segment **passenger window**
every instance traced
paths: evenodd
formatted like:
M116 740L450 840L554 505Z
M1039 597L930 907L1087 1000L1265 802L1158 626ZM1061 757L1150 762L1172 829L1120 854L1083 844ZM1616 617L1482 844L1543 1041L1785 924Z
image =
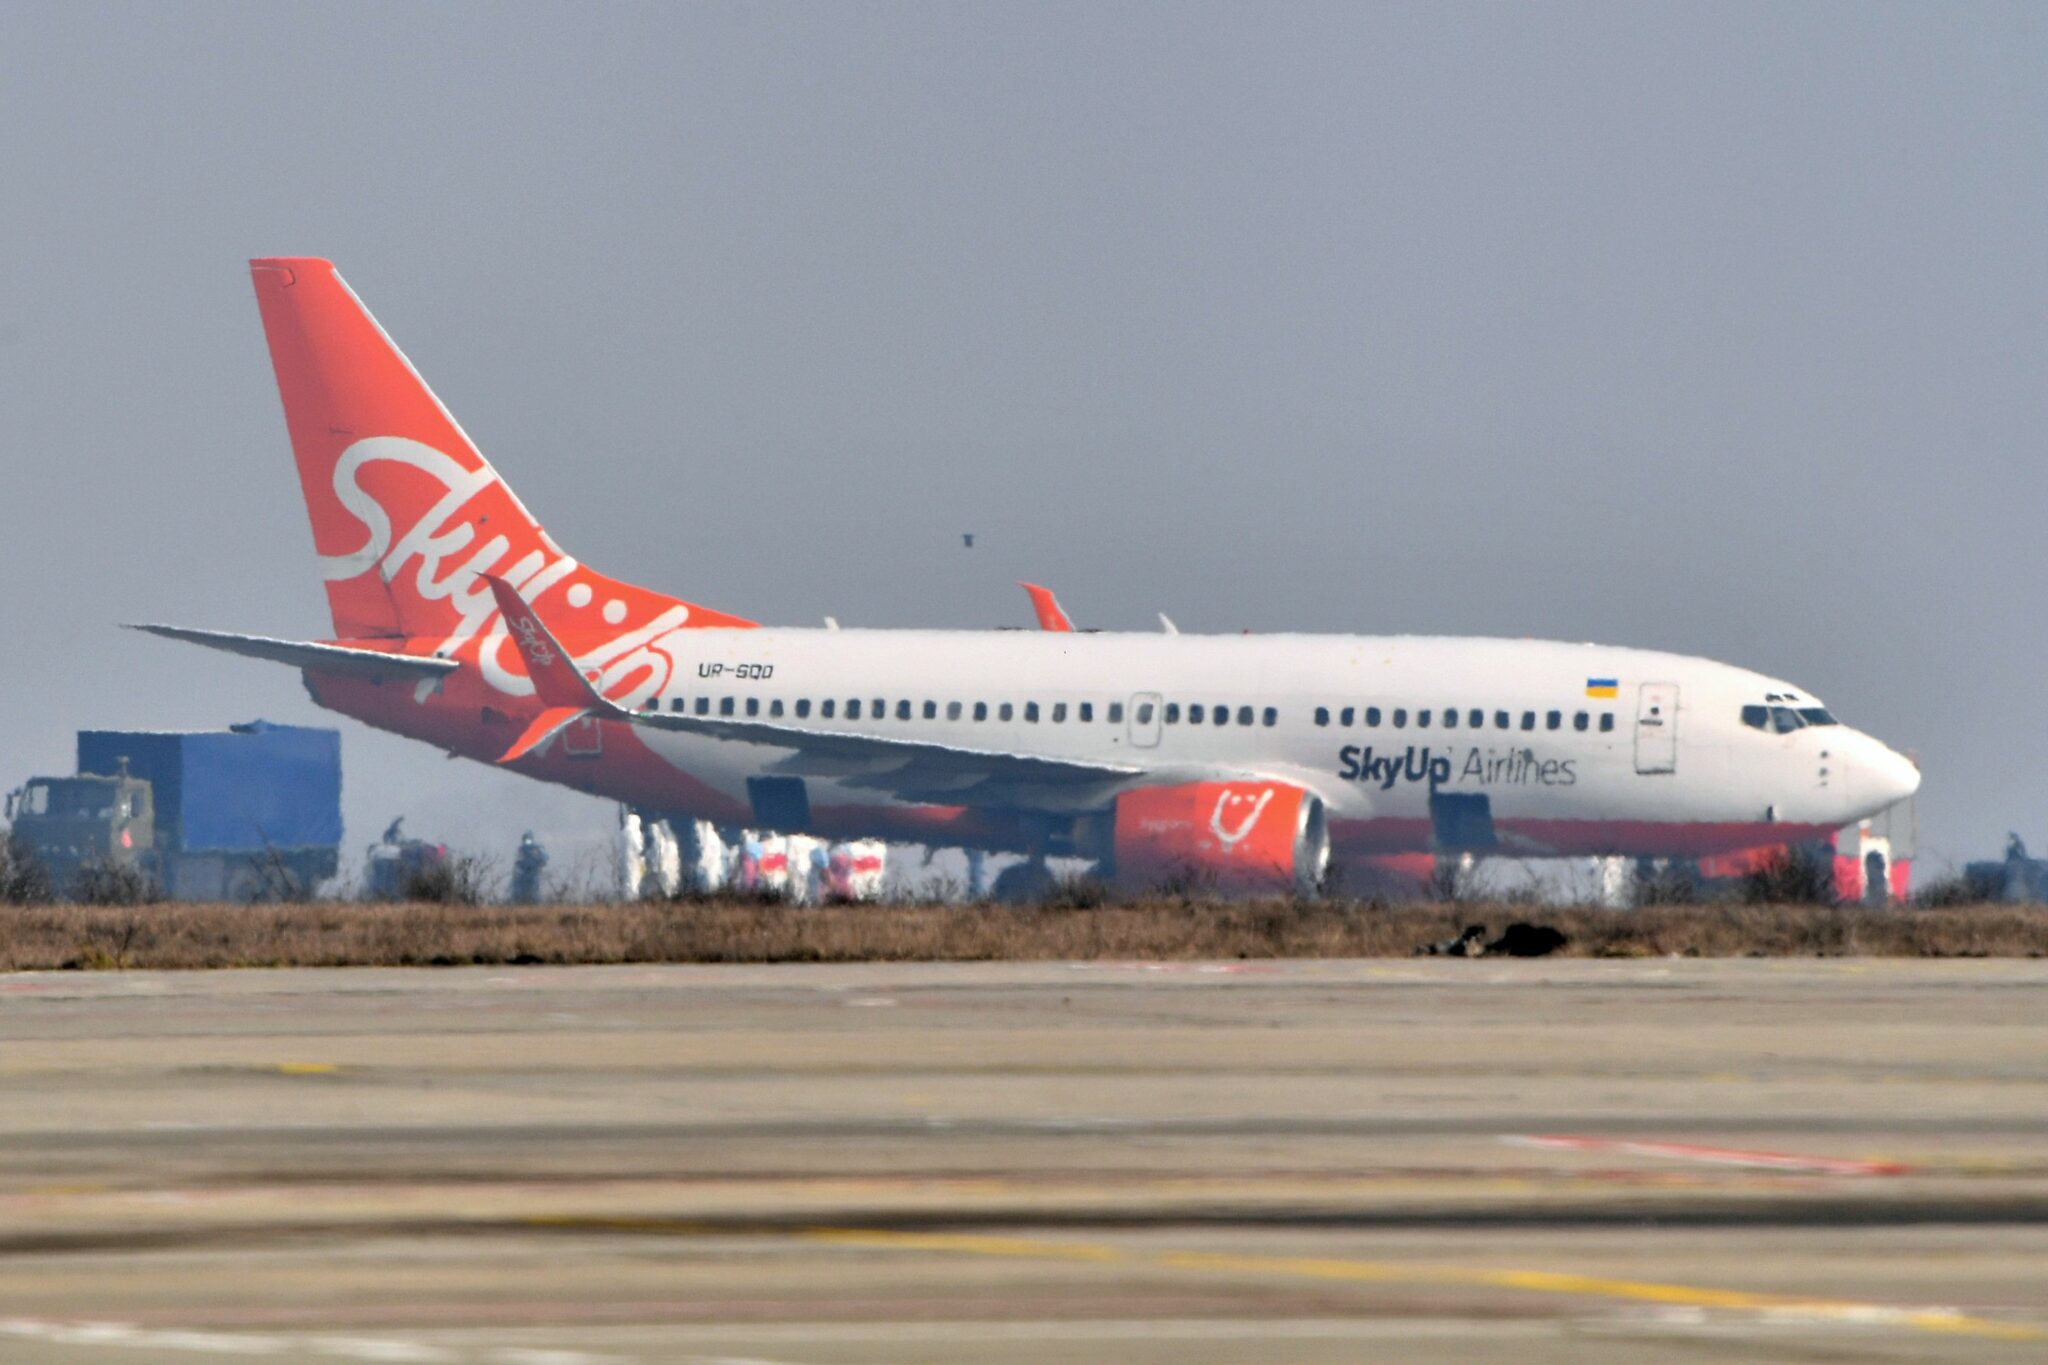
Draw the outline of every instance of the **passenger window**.
M1227 726L1230 722L1230 708L1224 705L1216 705L1213 709L1213 721L1218 726Z
M1510 729L1512 722L1511 714L1506 711L1496 711L1494 718L1495 728L1505 730Z
M809 717L811 706L809 699L798 699L795 705L795 714L797 718L804 719Z
M695 702L695 714L701 716L710 715L710 698L700 695Z
M757 717L759 713L759 699L755 697L746 698L745 709L746 716Z
M728 696L719 699L718 708L720 716L732 716L735 712L735 698Z
M988 716L988 707L986 702L977 701L973 708L973 720L977 722L987 721Z
M1348 729L1354 722L1355 714L1355 707L1344 707L1340 713L1340 724Z
M882 699L875 699L872 704L871 717L878 720L886 719L888 714L886 701Z
M962 718L963 706L959 701L951 701L947 703L946 716L949 721L957 721Z
M1201 724L1204 716L1204 707L1200 704L1191 704L1188 708L1188 723L1192 725Z
M1124 704L1120 702L1110 703L1107 717L1110 724L1122 724L1124 719ZM1139 718L1140 722L1150 722L1150 709L1149 705L1141 708Z
M1454 708L1445 708L1443 715L1443 724L1446 729L1456 728L1458 723L1458 711Z
M1532 711L1524 711L1521 716L1521 730L1526 731L1533 731L1536 726L1536 713Z
M1467 721L1469 728L1476 729L1482 728L1484 724L1484 714L1483 710L1475 708L1469 711Z
M1560 728L1562 721L1562 713L1554 710L1547 713L1546 720L1546 728L1553 731Z
M998 712L998 719L1002 722L1009 722L1013 720L1014 714L1014 708L1012 703L1004 702L999 705Z
M1407 711L1402 708L1395 708L1392 713L1392 723L1395 728L1405 728L1407 721Z
M1262 719L1263 725L1270 728L1277 724L1277 708L1269 706L1263 709Z
M1090 723L1093 719L1093 707L1092 702L1083 702L1078 704L1077 719L1083 723Z
M1314 724L1320 727L1326 727L1330 722L1330 713L1328 708L1319 706L1314 710Z
M1067 717L1067 703L1056 703L1052 705L1051 720L1055 723L1063 723Z
M926 700L923 704L922 715L925 720L933 720L937 718L938 709L936 701Z
M912 717L912 704L908 699L897 702L897 719L908 722Z
M1176 703L1165 703L1163 719L1165 724L1177 724L1180 719L1180 705Z
M1599 730L1604 733L1611 732L1614 728L1614 713L1603 713L1600 718Z
M1142 703L1137 706L1135 716L1136 724L1150 724L1154 714L1154 707L1152 703Z
M1429 728L1432 712L1427 708L1417 711L1416 724L1418 728Z
M1370 706L1365 709L1365 723L1368 727L1376 728L1381 724L1382 716L1380 708L1374 706Z
M820 703L820 718L829 719L834 718L836 703L834 699L826 699Z
M769 711L770 718L781 718L784 714L784 702L780 698L771 700Z
M1249 706L1241 706L1238 710L1237 723L1241 726L1250 726L1253 722L1253 708Z
M1024 712L1024 718L1027 722L1035 724L1040 720L1039 704L1033 701L1025 703Z
M671 699L669 709L673 712L679 713L685 711L685 699L679 696Z
M862 713L862 702L858 699L848 699L845 714L848 720L860 720Z
M1575 731L1583 732L1588 730L1590 718L1588 713L1581 711L1575 713L1573 723Z

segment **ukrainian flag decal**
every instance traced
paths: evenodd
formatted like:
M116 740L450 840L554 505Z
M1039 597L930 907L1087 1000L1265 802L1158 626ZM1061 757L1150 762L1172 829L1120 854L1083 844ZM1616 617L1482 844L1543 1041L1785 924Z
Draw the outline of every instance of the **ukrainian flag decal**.
M1618 694L1618 680L1614 678L1589 678L1586 683L1585 694L1588 698L1616 698Z

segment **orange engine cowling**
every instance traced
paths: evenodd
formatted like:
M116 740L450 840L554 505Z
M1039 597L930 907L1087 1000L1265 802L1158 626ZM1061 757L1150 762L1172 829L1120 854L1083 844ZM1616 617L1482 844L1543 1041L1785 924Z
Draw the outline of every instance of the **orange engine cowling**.
M1114 865L1119 882L1140 887L1186 878L1236 890L1311 891L1320 882L1329 857L1327 822L1322 800L1300 788L1282 782L1202 782L1143 788L1118 796L1113 817Z

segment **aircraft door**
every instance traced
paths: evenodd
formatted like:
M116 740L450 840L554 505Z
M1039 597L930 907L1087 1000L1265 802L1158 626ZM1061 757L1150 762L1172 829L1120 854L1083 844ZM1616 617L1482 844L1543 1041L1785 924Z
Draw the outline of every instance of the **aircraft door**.
M1635 733L1635 767L1638 774L1658 774L1675 772L1677 746L1677 721L1679 706L1679 689L1675 683L1645 683L1640 686Z
M1133 747L1149 748L1158 746L1161 736L1161 696L1156 693L1141 693L1133 695L1129 704L1129 736Z
M569 724L564 731L564 750L570 758L594 758L602 756L602 734L601 723L596 716L585 716Z

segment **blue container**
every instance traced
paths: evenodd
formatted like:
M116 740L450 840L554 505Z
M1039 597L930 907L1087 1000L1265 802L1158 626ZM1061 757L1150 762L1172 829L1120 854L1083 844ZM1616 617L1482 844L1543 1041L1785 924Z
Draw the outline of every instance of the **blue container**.
M258 721L221 731L181 732L80 731L77 738L77 772L113 775L125 756L131 774L152 782L158 845L184 854L254 852L270 848L338 847L342 839L340 737L337 730L280 725Z

